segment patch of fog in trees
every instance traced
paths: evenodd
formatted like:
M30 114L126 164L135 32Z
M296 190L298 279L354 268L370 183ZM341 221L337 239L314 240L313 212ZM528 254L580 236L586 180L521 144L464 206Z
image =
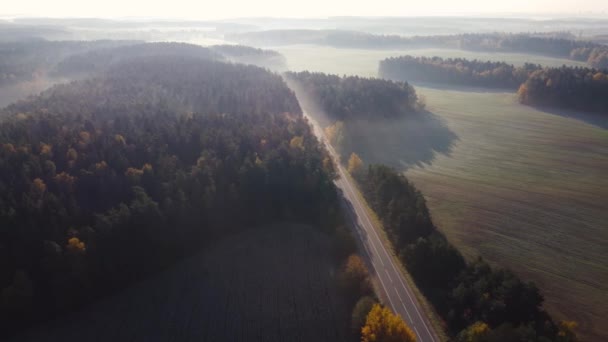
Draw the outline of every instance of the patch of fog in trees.
M33 80L20 82L15 84L7 85L0 87L0 108L6 107L12 103L25 99L29 96L38 94L51 87L56 84L68 82L69 80L62 78L39 77Z

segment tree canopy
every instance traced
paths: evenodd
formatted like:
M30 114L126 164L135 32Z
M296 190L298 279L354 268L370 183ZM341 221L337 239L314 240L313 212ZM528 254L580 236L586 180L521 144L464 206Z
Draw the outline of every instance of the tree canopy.
M415 342L416 338L415 335L411 329L403 320L400 316L393 313L389 309L376 303L368 314L365 325L362 328L362 342Z
M330 233L342 219L334 183L335 173L326 153L312 133L295 97L279 76L259 68L185 56L147 56L115 64L96 78L53 87L39 96L9 106L1 112L0 137L0 321L3 336L34 323L75 309L164 267L229 233L271 221L287 220L313 224Z

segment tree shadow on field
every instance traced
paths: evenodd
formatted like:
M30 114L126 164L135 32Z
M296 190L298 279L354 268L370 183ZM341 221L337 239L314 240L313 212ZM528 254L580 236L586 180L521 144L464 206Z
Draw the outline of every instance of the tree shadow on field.
M441 117L428 111L410 114L404 118L373 121L358 121L347 123L345 129L347 131L342 150L344 157L352 152L356 153L367 163L382 163L403 170L413 166L420 166L431 164L438 154L450 155L455 142L459 139L457 135L449 129Z
M534 108L542 112L549 114L573 119L587 123L603 129L608 129L608 111L604 113L578 111L563 109L555 107L543 106L531 106Z

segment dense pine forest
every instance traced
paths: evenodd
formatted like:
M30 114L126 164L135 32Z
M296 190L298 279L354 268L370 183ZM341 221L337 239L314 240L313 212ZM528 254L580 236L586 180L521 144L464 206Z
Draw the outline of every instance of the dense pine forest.
M54 87L38 96L3 109L0 125L0 190L0 289L0 320L4 336L49 317L76 309L101 296L119 289L230 233L267 222L285 220L311 223L330 233L342 220L337 201L332 163L313 135L294 96L280 77L257 67L229 64L188 56L153 56L117 64L97 78ZM352 248L336 249L347 254Z
M112 65L135 58L153 55L163 55L193 57L209 59L223 59L222 55L215 52L210 49L200 46L182 43L142 43L122 46L91 50L84 53L76 54L70 56L59 63L53 71L54 74L61 76L87 75L105 71Z
M287 79L293 81L307 94L316 100L330 120L349 120L360 119L373 120L402 117L419 110L421 105L413 87L405 82L395 82L372 78L365 78L354 76L343 77L321 73L313 73L305 71L297 73L291 72L286 73Z
M137 41L112 41L108 40L98 41L48 41L36 39L11 42L0 42L0 86L13 84L24 81L29 81L42 76L54 69L62 60L72 55L77 54L84 53L91 50L109 48L125 45L130 45L138 43Z
M156 43L146 43L91 50L84 53L75 54L61 61L52 71L53 75L66 77L75 76L90 75L108 70L112 65L139 57L164 55L202 58L239 63L256 65L261 67L279 70L283 69L285 65L284 57L275 51L235 45L221 45L206 47L191 44L170 42L158 42Z
M0 87L49 76L60 78L80 78L108 70L114 64L143 56L158 55L185 56L219 60L256 65L262 67L280 71L285 70L285 61L282 55L274 51L234 45L221 45L206 47L191 44L162 42L154 43L145 43L140 41L130 40L65 41L48 41L41 39L31 39L22 41L0 42Z
M395 170L382 165L371 165L354 173L369 204L380 218L394 249L420 288L444 320L448 330L457 341L575 341L576 337L571 330L572 322L555 323L542 308L543 296L535 285L521 280L509 270L493 268L481 259L469 262L449 243L433 224L423 196L403 175L398 174Z

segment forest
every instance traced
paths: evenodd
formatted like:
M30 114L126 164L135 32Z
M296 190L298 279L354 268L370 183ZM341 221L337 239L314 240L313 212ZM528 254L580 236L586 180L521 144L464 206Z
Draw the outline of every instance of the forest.
M597 69L577 67L544 68L539 65L529 64L519 67L501 62L484 62L476 60L456 59L444 59L437 57L423 57L401 56L382 60L379 65L379 76L399 81L429 82L439 84L450 84L464 86L501 88L518 90L519 101L527 105L596 112L603 114L608 113L608 73Z
M245 46L229 45L220 45L207 47L191 44L171 42L158 42L156 43L146 43L91 50L84 53L75 54L61 61L51 73L56 76L72 77L76 76L91 75L105 71L115 64L140 57L164 55L190 57L256 65L261 67L281 70L285 65L284 57L275 51L259 49Z
M509 270L493 268L480 258L468 263L456 248L452 246L433 224L423 196L408 180L393 169L382 165L370 165L366 168L361 168L353 174L358 182L367 201L379 217L393 247L421 290L434 306L445 322L448 331L456 341L575 341L576 337L571 329L573 322L555 322L542 308L543 296L533 283L522 281Z
M42 76L54 68L60 62L64 59L74 54L83 53L89 50L117 47L119 46L136 44L138 41L112 41L108 40L94 41L50 41L35 39L10 42L0 42L0 87L2 86L24 81L29 81Z
M185 56L151 56L116 64L97 78L53 87L39 96L11 105L2 111L0 125L0 255L0 319L3 337L51 317L78 309L100 297L121 289L230 233L267 222L293 221L313 224L323 231L335 235L342 218L333 181L335 174L331 161L312 133L295 97L280 77L257 67L231 64ZM336 250L348 256L351 244L347 237L337 240Z
M135 58L156 55L164 55L194 57L239 63L250 64L279 71L284 70L286 63L283 56L275 51L259 49L245 46L227 45L219 45L207 47L192 44L168 42L146 43L141 41L127 40L67 41L49 41L41 39L31 39L22 41L0 42L0 87L48 76L59 78L81 78L105 71L114 64Z
M135 58L156 55L163 55L193 57L208 59L223 59L222 55L204 47L190 44L169 42L171 43L144 43L90 50L83 53L74 54L63 60L52 70L52 74L58 76L75 76L88 75L105 71L114 64Z
M533 72L530 76L520 87L518 91L519 101L522 103L535 106L552 107L574 110L580 110L594 112L604 115L608 114L608 71L603 71L587 68L580 68L562 67L560 68L546 68Z
M502 88L517 90L520 85L526 81L531 73L542 68L541 66L527 63L523 67L518 67L502 62L470 60L460 58L450 59L445 59L438 57L423 57L402 56L388 58L381 61L379 65L379 75L384 78L392 79L397 81L404 80L416 82L428 82L442 84L450 84L464 86Z
M415 89L406 82L396 82L373 78L366 78L355 76L347 76L343 77L321 73L304 71L299 73L291 72L286 73L287 79L295 82L304 92L317 101L330 120L335 121L340 121L358 119L375 120L401 117L420 110L422 105L417 96Z

